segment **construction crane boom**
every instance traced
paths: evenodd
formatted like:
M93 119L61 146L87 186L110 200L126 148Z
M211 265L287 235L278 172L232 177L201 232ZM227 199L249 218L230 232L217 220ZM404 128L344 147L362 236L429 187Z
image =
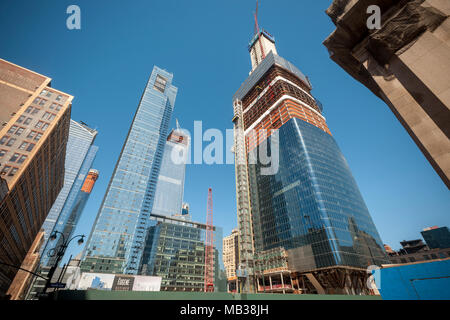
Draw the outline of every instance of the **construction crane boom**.
M209 187L208 192L207 208L206 229L205 254L205 273L204 292L214 292L214 260L213 237L213 212L212 189Z

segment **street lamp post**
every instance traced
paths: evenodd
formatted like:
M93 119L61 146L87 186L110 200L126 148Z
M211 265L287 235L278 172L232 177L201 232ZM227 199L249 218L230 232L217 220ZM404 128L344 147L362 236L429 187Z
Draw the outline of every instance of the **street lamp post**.
M49 257L54 257L56 254L56 260L52 267L51 267L47 276L47 281L43 291L44 295L52 282L53 275L57 268L62 258L64 257L66 249L71 241L79 237L78 244L81 245L84 241L85 235L77 235L66 241L64 234L58 231L54 231L48 240L52 241L56 239L58 234L60 234L63 240L63 242L61 245L54 248L48 252Z

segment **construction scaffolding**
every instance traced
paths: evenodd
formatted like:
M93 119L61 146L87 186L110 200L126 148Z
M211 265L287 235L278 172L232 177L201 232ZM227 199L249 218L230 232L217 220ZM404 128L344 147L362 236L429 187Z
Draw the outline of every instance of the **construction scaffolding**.
M242 102L238 100L233 101L234 115L233 121L234 125L234 144L235 164L236 186L237 214L239 237L239 266L236 272L238 279L238 290L242 293L255 293L254 260L254 249L251 210L250 203L246 147L243 120Z

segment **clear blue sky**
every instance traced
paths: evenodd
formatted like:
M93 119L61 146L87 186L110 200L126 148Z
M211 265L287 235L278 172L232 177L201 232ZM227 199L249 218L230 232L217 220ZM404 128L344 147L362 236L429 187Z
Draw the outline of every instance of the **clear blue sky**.
M100 176L76 232L89 234L144 87L154 65L174 73L174 84L179 88L174 114L183 126L192 132L194 120L203 120L203 128L232 129L232 96L248 75L251 63L246 46L253 33L254 0L136 1L39 0L2 0L0 4L0 57L52 78L52 87L74 95L72 119L85 122L99 131L96 143L100 148L94 167L100 171ZM401 240L419 238L424 227L449 225L450 199L448 190L409 136L386 105L329 59L328 52L321 42L334 30L334 26L324 12L332 0L261 0L259 24L275 36L279 54L293 63L309 77L313 85L313 94L321 100L329 127L347 159L383 241L398 249ZM236 226L234 165L191 165L186 168L185 201L190 202L193 219L204 223L206 216L207 188L213 187L214 223L223 227L225 236ZM66 27L66 8L72 4L80 5L82 15L81 30L70 31ZM76 255L78 247L70 250Z

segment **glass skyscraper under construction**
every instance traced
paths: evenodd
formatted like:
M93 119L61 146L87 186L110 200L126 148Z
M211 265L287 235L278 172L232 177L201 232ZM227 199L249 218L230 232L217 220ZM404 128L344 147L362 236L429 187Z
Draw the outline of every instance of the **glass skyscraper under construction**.
M158 179L168 132L168 127L174 106L178 88L172 85L173 74L155 66L151 74L139 104L122 150L109 184L90 236L87 242L82 265L82 269L105 273L116 273L137 274L142 255L146 236L149 225L150 215L154 200L156 186Z
M182 210L184 187L187 155L189 147L189 137L181 131L181 129L177 128L170 133L168 137L165 145L161 168L156 188L155 197L152 210L152 214L163 215L167 216L180 215Z
M355 294L368 293L365 281L367 277L366 268L371 265L379 265L387 262L382 242L346 161L326 124L321 103L311 95L311 83L294 65L277 54L274 37L260 29L248 46L252 62L252 72L233 97L235 131L242 131L242 146L237 139L235 145L236 159L248 159L243 163L236 163L238 209L238 222L240 230L240 266L245 268L246 274L253 277L254 290L278 292L341 293ZM278 163L271 174L261 172L268 166L248 160L267 153ZM253 247L246 244L246 239L253 239ZM246 227L251 221L251 228Z

